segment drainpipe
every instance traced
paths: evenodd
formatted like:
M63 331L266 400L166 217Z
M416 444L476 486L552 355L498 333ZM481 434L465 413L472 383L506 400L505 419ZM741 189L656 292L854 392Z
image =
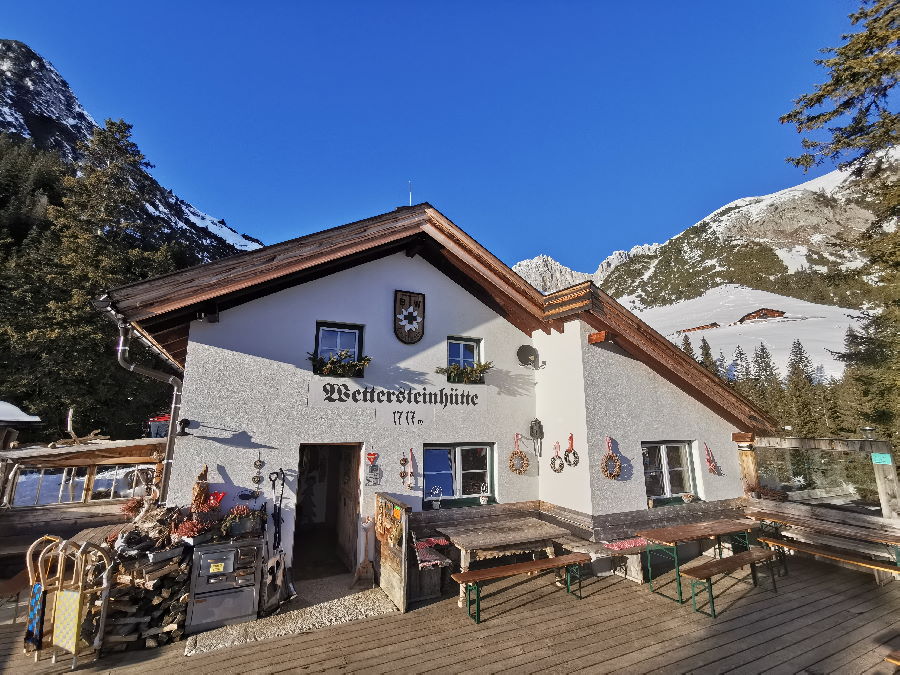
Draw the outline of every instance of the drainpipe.
M174 443L181 403L182 387L182 381L178 377L133 363L129 359L129 347L132 334L130 327L124 323L119 323L119 332L120 336L117 351L119 364L128 371L135 372L168 384L173 387L173 396L170 414L170 421L167 438L162 474L159 485L160 503L166 503L167 497L167 491L174 451Z

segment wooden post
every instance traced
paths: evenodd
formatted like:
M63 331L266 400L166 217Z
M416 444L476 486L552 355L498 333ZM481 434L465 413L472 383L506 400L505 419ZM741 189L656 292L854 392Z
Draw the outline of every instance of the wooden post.
M900 488L892 452L873 452L871 455L874 473L879 496L883 518L892 520L900 521Z
M745 487L745 492L748 487L757 487L759 482L758 474L757 455L755 450L752 445L746 444L739 444L739 457L742 481Z

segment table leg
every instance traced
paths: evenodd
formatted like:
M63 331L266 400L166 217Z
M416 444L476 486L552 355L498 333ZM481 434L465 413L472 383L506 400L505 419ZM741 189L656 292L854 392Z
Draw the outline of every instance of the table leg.
M471 559L471 554L469 550L464 549L460 549L460 572L468 572ZM466 584L460 584L458 606L462 608L467 599L466 588Z
M660 553L673 560L675 564L675 577L677 598L669 598L677 601L680 605L683 601L682 586L680 572L680 566L678 556L677 545L673 546L669 546L660 544L654 544L648 543L646 549L649 581L651 591L656 593L660 592L653 588L652 558L654 553Z
M562 587L564 584L564 575L561 569L556 569L555 572L556 582L555 580L556 585ZM556 557L555 551L555 547L552 543L544 548L548 558L552 558Z

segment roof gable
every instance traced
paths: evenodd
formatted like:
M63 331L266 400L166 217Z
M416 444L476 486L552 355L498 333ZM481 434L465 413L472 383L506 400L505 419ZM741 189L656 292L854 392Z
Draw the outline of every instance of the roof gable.
M621 347L743 430L773 430L775 422L589 281L544 296L431 205L425 203L395 211L115 289L94 303L100 308L131 324L145 339L173 363L184 366L190 322L205 315L215 317L217 313L271 293L402 251L411 256L420 255L525 333L562 327L560 323L577 318L600 330L606 330Z

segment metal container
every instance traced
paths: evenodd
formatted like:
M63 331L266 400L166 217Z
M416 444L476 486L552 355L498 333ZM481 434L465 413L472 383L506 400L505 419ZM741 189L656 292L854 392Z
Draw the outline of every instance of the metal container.
M187 611L186 633L194 633L226 625L256 619L258 614L263 542L262 538L241 538L230 541L198 546L194 548L190 599Z

